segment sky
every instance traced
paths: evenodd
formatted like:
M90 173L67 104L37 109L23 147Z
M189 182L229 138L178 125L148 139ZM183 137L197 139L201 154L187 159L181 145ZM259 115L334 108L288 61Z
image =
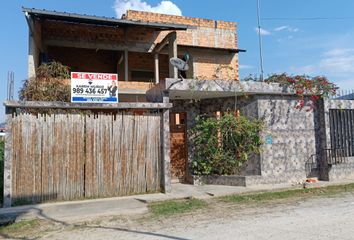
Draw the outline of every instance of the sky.
M273 73L306 74L311 76L322 75L338 85L343 90L354 90L354 0L341 0L337 1L329 0L260 0L261 27L265 76ZM21 9L22 6L34 8L78 13L111 17L119 17L128 9L144 10L179 15L237 22L238 30L238 48L247 50L247 52L239 54L240 74L241 78L251 75L259 75L260 71L259 48L257 31L257 7L256 0L176 0L171 1L151 0L74 0L13 0L2 2L2 13L0 45L1 54L0 63L0 79L1 83L0 96L1 101L6 99L7 72L12 70L15 74L15 99L19 89L27 75L28 27ZM4 108L0 107L0 122L4 121Z

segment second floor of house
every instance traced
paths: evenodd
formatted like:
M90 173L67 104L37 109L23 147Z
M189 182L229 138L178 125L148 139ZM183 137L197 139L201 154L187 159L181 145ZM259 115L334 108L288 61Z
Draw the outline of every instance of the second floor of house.
M238 81L238 52L236 23L146 12L128 10L120 19L34 9L23 8L29 27L29 43L28 66L29 77L35 77L37 68L40 64L52 61L57 61L69 67L72 72L80 72L117 73L121 93L142 95L153 86L162 82L167 78L179 78L180 74L189 79L213 80L217 79ZM168 62L173 57L182 58L187 55L189 56L188 65L190 69L182 74Z

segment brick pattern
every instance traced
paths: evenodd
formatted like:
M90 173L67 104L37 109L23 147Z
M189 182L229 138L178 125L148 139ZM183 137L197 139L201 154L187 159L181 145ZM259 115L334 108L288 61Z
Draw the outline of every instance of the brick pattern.
M237 48L237 44L236 23L170 15L152 13L135 11L128 11L125 18L130 20L169 23L186 24L195 27L194 29L189 29L185 31L177 31L177 42L179 46L192 46L207 47L211 49L197 49L191 48L187 50L193 56L193 74L189 76L198 79L209 79L238 80L238 59L237 54L224 51L218 51L212 50L220 48L233 49ZM146 45L146 51L162 41L170 31L157 31L151 28L137 27L124 29L99 26L73 24L51 21L44 21L41 28L43 39L55 40L60 39L82 42L111 44L140 43ZM91 52L81 49L77 50L71 52L56 50L54 55L58 57L63 63L69 62L71 66L79 65L87 71L91 71L118 72L121 80L124 75L124 64L116 66L117 61L120 56L121 52L112 52L109 57L98 56L96 61L92 59ZM129 53L129 69L154 71L154 62L152 54ZM160 55L160 80L168 77L168 55ZM91 59L85 63L74 63L79 59ZM106 64L107 58L113 61Z
M129 61L128 62L130 74L129 75L129 81L134 81L131 76L131 71L137 70L154 72L155 67L154 62L154 58L153 54L146 53L142 53L130 52L128 57ZM169 72L168 63L169 65L168 55L159 54L159 74L160 80L165 80L163 79L168 78ZM123 75L121 76L124 76L124 67L122 70ZM152 80L155 81L155 79Z
M155 13L149 12L130 10L128 10L124 18L129 20L138 21L156 22L163 23L171 23L189 25L199 27L216 28L221 29L236 30L236 25L234 22L218 21L200 18L189 17L173 15Z

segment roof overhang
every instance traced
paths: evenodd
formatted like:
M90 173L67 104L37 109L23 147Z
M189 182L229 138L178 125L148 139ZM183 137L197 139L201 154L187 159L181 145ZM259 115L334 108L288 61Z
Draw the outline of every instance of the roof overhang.
M136 26L154 28L160 30L186 30L193 27L187 25L177 24L161 23L138 21L134 21L130 20L105 17L101 17L89 15L72 13L51 11L46 10L42 10L31 8L27 8L23 7L22 10L25 14L27 16L38 19L43 20L47 20L60 21L72 23L97 25L113 27L127 27Z
M165 88L169 91L171 99L191 99L195 98L199 99L210 98L226 97L248 95L295 95L294 90L283 86L277 83L270 83L260 82L246 81L220 80L205 80L185 79L182 81L178 79L172 79L168 78L165 82Z

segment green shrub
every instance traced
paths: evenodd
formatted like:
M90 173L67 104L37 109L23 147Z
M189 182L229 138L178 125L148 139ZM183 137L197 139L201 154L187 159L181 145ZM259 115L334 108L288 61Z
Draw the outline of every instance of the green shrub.
M239 173L241 168L249 159L251 154L259 152L261 141L259 133L263 125L261 121L255 119L251 119L244 116L235 116L230 113L226 113L218 120L214 118L209 118L198 116L196 120L196 125L191 131L191 138L193 145L193 151L192 170L195 175L231 175Z

